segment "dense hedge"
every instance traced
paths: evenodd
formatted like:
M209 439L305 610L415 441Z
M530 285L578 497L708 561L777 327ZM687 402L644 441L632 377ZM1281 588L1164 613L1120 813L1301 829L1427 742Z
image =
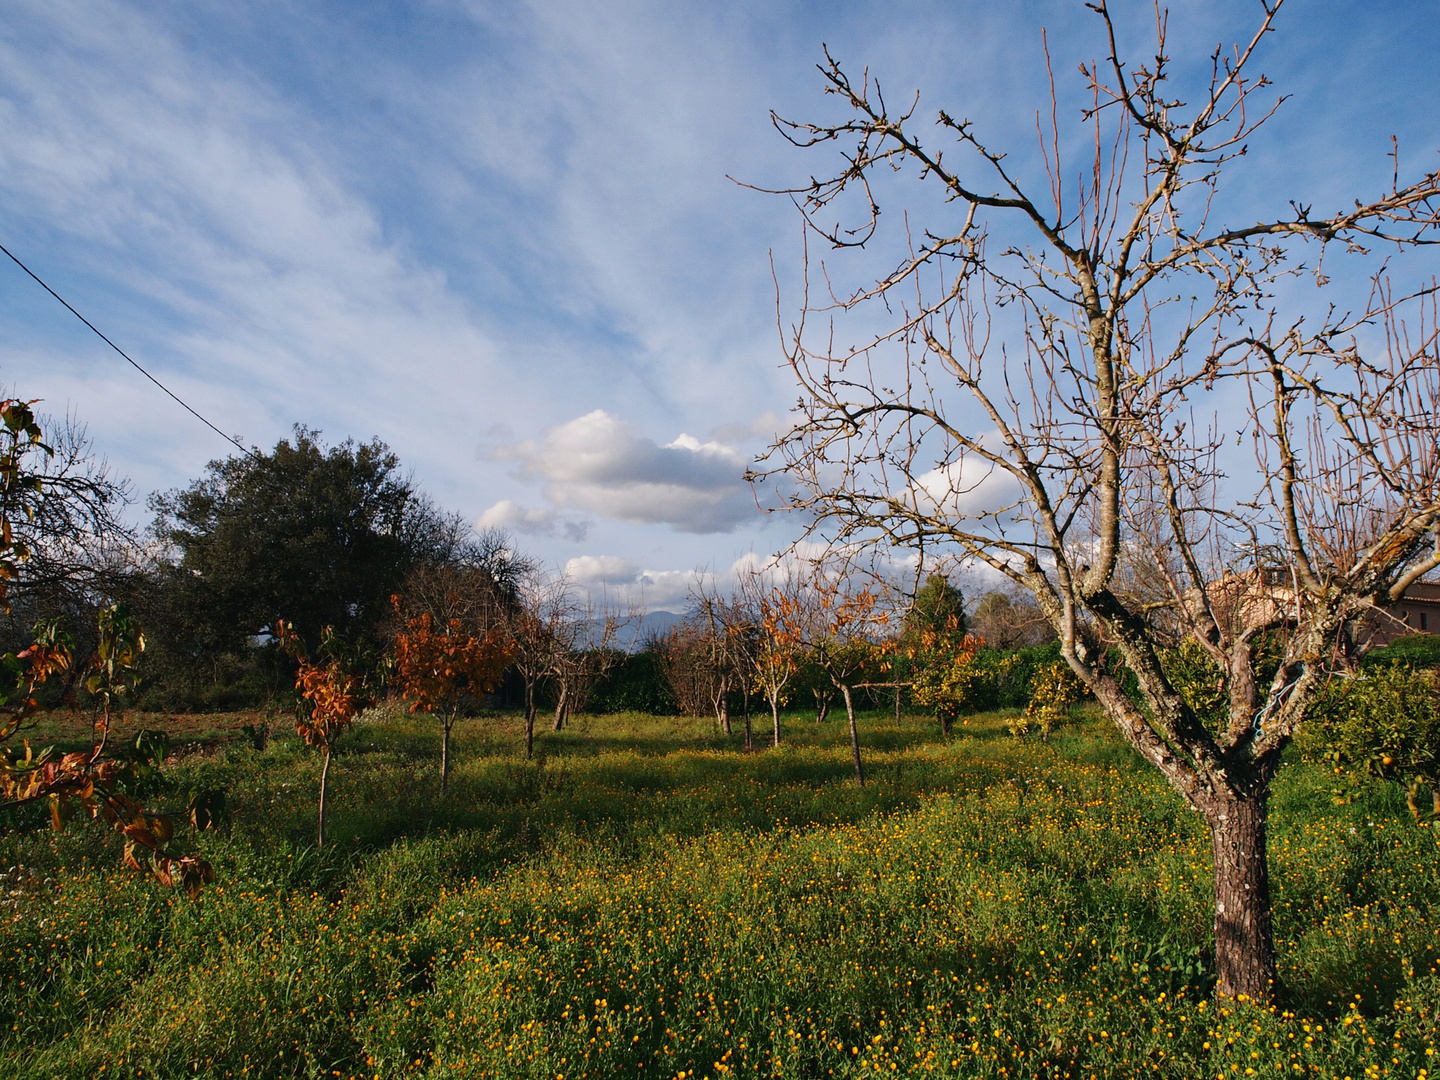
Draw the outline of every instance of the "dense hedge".
M625 655L590 692L586 711L596 713L613 713L630 711L658 715L677 715L679 711L657 652L646 650L637 653Z

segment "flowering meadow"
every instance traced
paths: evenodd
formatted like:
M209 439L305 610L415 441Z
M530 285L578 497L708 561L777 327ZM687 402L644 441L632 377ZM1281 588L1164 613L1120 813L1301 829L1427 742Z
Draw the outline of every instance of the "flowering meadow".
M1092 716L1044 741L1009 736L1003 715L975 717L945 740L931 721L873 716L862 725L869 784L856 788L844 725L790 717L786 745L746 755L702 721L629 715L576 718L570 730L538 739L542 760L523 761L515 716L479 717L457 725L448 795L440 797L435 723L379 710L338 745L326 849L311 847L317 775L295 739L223 744L170 767L181 786L224 786L234 809L229 831L200 838L219 878L196 901L119 867L109 834L75 825L59 836L16 821L0 839L1 1075L8 1077L734 1077L1427 1077L1440 1066L1440 842L1410 819L1401 790L1378 783L1346 806L1332 805L1328 776L1299 762L1282 769L1273 804L1271 865L1284 994L1275 1009L1215 1001L1210 977L1211 855L1203 823Z

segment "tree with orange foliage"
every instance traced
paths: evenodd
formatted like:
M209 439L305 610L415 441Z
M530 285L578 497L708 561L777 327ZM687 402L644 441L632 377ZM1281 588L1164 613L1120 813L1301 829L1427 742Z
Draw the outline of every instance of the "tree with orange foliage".
M391 600L404 625L396 635L395 648L396 675L404 697L410 702L410 712L424 712L438 717L442 728L441 793L445 793L448 784L450 736L464 696L493 692L516 652L515 643L497 630L488 631L480 638L466 632L460 619L451 618L437 631L433 617L427 612L407 619L403 616L400 596L396 595Z
M806 608L806 585L803 575L790 568L782 573L775 572L773 581L767 583L763 572L752 572L741 577L740 593L756 631L751 637L747 654L755 685L765 697L772 711L772 746L779 746L781 739L779 705L784 701L786 687L798 669L804 651Z
M167 815L152 815L124 791L122 785L133 778L140 762L117 760L106 751L114 710L138 681L137 665L145 640L123 604L99 612L97 651L84 666L86 687L100 704L92 730L92 749L58 756L49 747L36 751L23 739L23 756L8 747L40 708L37 689L51 678L73 671L72 642L54 619L38 623L29 648L0 657L0 809L11 809L46 799L50 802L52 825L59 831L77 808L92 819L104 821L125 837L124 862L133 869L149 872L166 886L181 883L193 898L214 876L211 866L197 855L177 855L168 847L175 831ZM17 537L16 525L35 520L55 495L46 473L30 465L34 454L53 455L30 406L35 403L10 398L0 402L0 611L10 612L9 584L32 554L26 542ZM149 756L155 744L143 741L135 747Z
M862 788L865 783L853 697L854 690L865 685L877 685L877 677L888 674L892 665L893 642L883 636L890 615L880 604L881 596L866 586L854 591L842 575L831 575L829 580L817 573L807 591L816 598L812 617L805 625L805 636L812 660L826 673L845 701L857 783Z
M322 752L323 757L318 806L317 846L324 847L328 772L335 743L353 723L356 717L374 702L379 682L377 659L361 646L352 645L330 627L322 630L319 649L324 661L316 664L310 660L304 645L291 624L282 619L277 621L277 635L282 646L298 663L296 688L301 694L297 707L296 731L308 747Z

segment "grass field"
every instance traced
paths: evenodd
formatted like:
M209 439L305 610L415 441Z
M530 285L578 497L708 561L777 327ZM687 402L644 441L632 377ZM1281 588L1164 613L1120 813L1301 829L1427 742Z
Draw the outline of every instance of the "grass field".
M9 1077L539 1077L922 1076L1051 1077L1426 1076L1440 1065L1440 842L1410 822L1399 790L1377 785L1350 806L1332 806L1327 776L1300 764L1283 769L1274 800L1271 861L1285 997L1277 1010L1215 1005L1209 986L1210 847L1201 823L1093 717L1044 744L1010 738L1000 717L974 717L947 742L924 720L870 717L863 731L871 783L855 788L843 723L790 719L788 746L747 755L703 720L635 716L580 717L568 732L538 738L542 761L523 762L515 716L462 721L448 799L439 800L437 724L402 714L380 714L347 737L332 773L331 846L312 847L318 764L290 735L258 751L233 732L256 718L188 718L174 741L198 748L170 769L179 786L225 786L235 810L230 833L200 838L220 878L196 903L116 867L116 845L101 829L75 826L59 837L16 819L0 840L5 886L0 918L0 1074ZM84 740L58 720L51 735Z

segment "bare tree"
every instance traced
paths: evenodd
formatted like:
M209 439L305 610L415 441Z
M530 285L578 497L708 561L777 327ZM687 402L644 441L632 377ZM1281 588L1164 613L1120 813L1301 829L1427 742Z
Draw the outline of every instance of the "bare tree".
M906 217L905 254L867 285L805 301L784 342L802 393L802 422L776 443L760 476L784 470L798 484L789 503L812 514L817 535L844 544L900 545L981 561L1029 591L1060 639L1064 656L1134 748L1206 819L1214 842L1218 993L1270 1000L1276 977L1266 852L1268 795L1283 750L1368 614L1399 601L1410 584L1440 565L1440 457L1433 419L1440 411L1434 271L1423 247L1440 241L1440 173L1401 185L1399 148L1386 190L1327 215L1302 200L1259 220L1229 204L1225 180L1280 102L1260 100L1268 79L1252 72L1284 2L1261 3L1256 31L1234 48L1216 48L1200 86L1172 89L1165 13L1159 9L1141 61L1128 63L1119 41L1145 30L1118 26L1105 0L1094 2L1105 60L1082 65L1081 161L1061 160L1076 144L1061 137L1055 80L1033 170L992 147L969 121L942 110L928 131L918 119L918 97L894 112L867 73L856 81L828 52L820 71L847 117L831 124L774 123L798 147L844 145L835 171L791 192L808 225L836 250L874 246L890 175L911 169L942 198L923 227ZM1195 637L1224 681L1228 714L1209 728L1168 677L1160 643L1177 630ZM1105 656L1113 648L1136 681L1144 706L1134 705ZM1262 640L1283 651L1273 680L1256 675ZM1150 567L1138 591L1125 563Z
M707 587L703 578L699 578L689 597L695 607L691 622L701 627L707 665L713 673L709 686L718 724L726 735L731 734L730 697L736 689L743 695L746 726L746 750L751 748L748 699L755 643L754 621L742 595L738 591L727 596L714 586Z
M624 613L606 606L598 607L589 598L569 603L554 624L554 648L549 675L556 692L556 707L553 730L561 731L572 712L582 709L592 688L621 658L616 645L625 626L639 625L641 614L633 609Z
M673 627L667 632L650 643L651 650L657 655L662 673L682 716L702 716L710 707L708 685L710 673L706 670L706 651L699 626L687 621Z
M754 745L750 702L761 642L761 629L756 612L742 591L738 589L727 599L722 601L717 593L711 614L724 629L724 657L730 667L732 683L739 692L742 709L744 750L750 753Z
M1004 591L992 590L980 598L969 618L969 625L989 646L999 649L1010 649L1039 645L1054 638L1054 631L1038 605L1027 595L1013 597Z
M10 522L6 542L22 553L9 586L9 635L13 642L27 641L30 626L41 617L64 617L77 629L91 623L104 604L121 594L138 561L138 546L133 532L122 519L131 498L130 482L115 475L104 457L97 457L86 427L72 413L62 418L38 417L49 450L36 469L37 497L26 501L6 490L6 520Z
M730 659L723 610L717 605L701 604L693 615L673 628L652 646L660 659L661 668L682 715L699 716L712 711L718 725L726 734L730 734L728 701L735 675Z
M454 538L443 557L421 562L407 577L402 590L406 611L412 615L428 613L439 626L459 618L467 631L482 635L501 626L518 600L521 581L538 570L535 560L516 550L510 537L503 529L489 529Z
M565 638L563 631L571 605L571 582L562 574L548 574L535 569L520 577L516 584L516 603L509 609L505 630L515 646L513 666L524 687L524 733L527 759L533 757L538 688L554 669L556 654Z

